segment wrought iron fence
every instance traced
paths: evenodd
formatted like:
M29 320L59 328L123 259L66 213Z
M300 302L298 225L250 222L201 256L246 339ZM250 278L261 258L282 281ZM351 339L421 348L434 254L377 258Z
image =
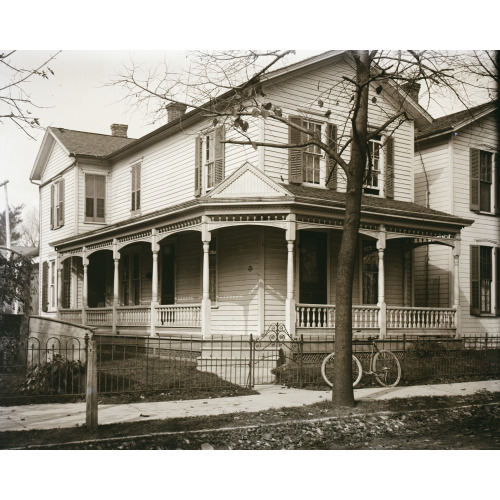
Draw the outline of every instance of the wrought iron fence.
M26 402L35 398L42 403L48 398L58 400L62 397L84 396L86 384L86 345L88 338L79 338L71 336L58 335L42 340L32 337L23 345L12 346L9 350L0 351L0 403Z

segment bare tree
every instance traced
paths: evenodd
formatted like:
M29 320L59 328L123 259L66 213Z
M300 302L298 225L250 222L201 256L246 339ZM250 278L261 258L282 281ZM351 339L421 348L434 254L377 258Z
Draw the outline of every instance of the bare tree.
M31 138L30 129L41 127L39 118L34 115L34 109L43 107L34 102L27 90L27 86L32 79L37 78L48 79L50 75L54 75L53 70L48 66L60 52L59 51L45 59L34 68L24 68L18 58L19 52L14 50L0 52L0 123L7 121L11 122Z
M27 209L24 215L20 230L21 235L20 242L24 245L32 247L38 247L39 241L39 212L38 207L32 206Z
M469 104L467 92L471 85L471 74L465 71L464 58L474 54L430 51L381 51L353 50L347 52L346 58L350 64L350 70L332 87L318 81L315 103L322 108L327 119L332 113L332 96L341 96L348 104L344 111L334 111L340 132L336 139L325 142L314 130L303 127L284 113L279 102L271 102L264 91L267 74L278 67L291 51L224 51L207 53L199 52L191 53L189 70L185 74L171 71L166 65L144 73L132 64L110 84L126 87L131 104L138 106L145 105L157 121L166 114L165 105L171 102L181 103L198 110L207 117L211 117L215 124L223 122L239 132L241 140L229 140L225 142L244 146L285 148L297 150L314 145L324 152L330 166L330 177L335 169L341 169L347 183L343 232L338 260L335 347L336 355L333 400L337 405L352 406L354 402L351 374L352 344L352 296L355 258L361 215L361 202L363 185L372 168L368 143L383 131L390 136L408 118L403 104L395 111L384 106L382 97L391 92L405 91L401 95L409 95L409 87L418 84L422 88L420 104L429 106L444 92L451 93L464 107ZM250 133L253 119L260 119L281 122L298 133L291 135L293 142L258 142ZM385 122L375 129L369 129L370 115L374 110L385 115ZM486 57L477 52L478 61Z

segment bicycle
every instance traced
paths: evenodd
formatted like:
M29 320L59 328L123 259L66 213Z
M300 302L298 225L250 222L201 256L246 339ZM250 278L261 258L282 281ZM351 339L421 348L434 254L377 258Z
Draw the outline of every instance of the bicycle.
M365 373L373 375L379 384L386 387L394 387L399 383L401 376L401 366L399 361L394 353L388 350L381 350L377 347L375 337L370 337L365 340L371 342L371 347L369 369ZM324 380L331 388L333 385L334 352L325 357L321 365L321 372ZM363 369L361 363L357 357L353 355L352 366L352 370L353 388L359 383L363 375Z

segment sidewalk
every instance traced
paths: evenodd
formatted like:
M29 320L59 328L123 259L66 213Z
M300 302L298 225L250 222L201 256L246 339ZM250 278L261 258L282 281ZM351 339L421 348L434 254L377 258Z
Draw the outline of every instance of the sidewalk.
M257 386L258 395L209 399L109 405L98 405L98 425L127 422L197 416L203 416L242 412L257 412L277 408L307 405L332 398L330 391L314 391L286 388L275 385ZM66 428L85 424L85 403L69 403L67 404L46 404L22 406L0 407L0 432L15 430ZM388 388L379 387L354 390L356 400L383 400L395 398L407 398L421 396L460 396L471 395L479 391L500 392L500 379L475 382Z

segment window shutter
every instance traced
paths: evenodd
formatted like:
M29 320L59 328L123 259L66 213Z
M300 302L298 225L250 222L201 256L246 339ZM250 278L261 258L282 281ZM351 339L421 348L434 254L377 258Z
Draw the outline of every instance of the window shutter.
M51 186L51 192L50 211L50 228L53 229L54 229L54 191L55 187L53 183Z
M201 154L202 150L201 143L201 137L199 136L195 138L195 177L194 181L195 187L195 196L201 196L201 189L202 185L201 178Z
M96 218L104 220L105 216L105 177L100 175L96 175L95 180L96 210Z
M499 154L495 152L494 157L495 181L494 190L495 210L495 214L500 214L500 175Z
M215 170L215 174L214 185L216 185L222 181L225 177L225 169L224 160L225 144L221 141L225 141L225 130L224 126L220 126L215 128L214 156Z
M393 199L394 197L394 137L388 137L386 141L385 148L386 157L385 182L385 197Z
M43 312L47 312L48 308L48 263L47 261L43 261L42 266L42 310Z
M470 152L470 210L475 211L480 211L480 151L471 147Z
M303 161L303 153L302 148L289 148L289 172L288 179L290 183L302 183L303 179L302 167ZM302 133L292 127L289 127L289 144L300 144L303 142L302 137ZM289 119L291 123L300 126L302 125L302 121L301 117L295 116L291 116Z
M496 278L495 276L496 282L496 315L500 317L500 248L498 247L496 248L495 248L496 270Z
M85 177L85 217L90 219L95 216L94 207L94 175L88 173Z
M141 207L141 179L142 165L140 164L136 166L136 210L139 210Z
M480 315L480 246L471 246L470 249L470 315Z
M337 162L333 158L327 157L327 169L326 173L328 181L327 183L327 187L334 190L337 190ZM327 142L329 147L336 151L337 151L337 126L333 124L327 124L326 130L327 136Z
M64 225L64 221L65 197L65 181L63 177L59 183L59 219L58 223L59 227Z

